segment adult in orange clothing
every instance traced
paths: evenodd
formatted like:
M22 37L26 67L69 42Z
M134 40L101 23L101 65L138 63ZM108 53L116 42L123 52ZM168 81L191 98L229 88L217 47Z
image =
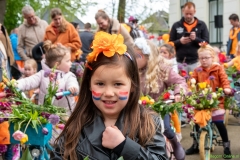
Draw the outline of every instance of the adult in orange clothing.
M180 63L185 63L189 64L185 67L184 68L189 74L189 72L195 70L193 69L199 66L197 50L199 49L199 43L205 41L205 42L209 42L209 33L206 24L202 21L198 19L194 16L196 12L195 5L193 2L188 2L184 5L183 10L183 16L181 20L177 22L174 23L171 29L170 34L170 41L172 41L173 42L176 49L176 54L177 62Z
M79 58L80 54L79 53L81 52L80 49L82 47L81 40L80 41L79 35L76 30L72 24L65 20L64 16L62 15L62 11L58 8L53 8L50 13L52 20L51 24L47 27L44 38L44 42L46 40L50 40L53 44L57 44L60 43L65 46L71 48L71 61L74 61Z
M237 14L231 14L229 17L230 22L232 26L232 27L229 34L229 39L227 45L227 55L231 57L232 58L236 57L235 56L237 45L238 41L240 41L240 27L239 18Z

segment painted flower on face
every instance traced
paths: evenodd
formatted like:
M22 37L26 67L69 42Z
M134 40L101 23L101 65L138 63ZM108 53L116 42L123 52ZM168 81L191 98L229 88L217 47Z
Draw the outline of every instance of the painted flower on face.
M111 34L101 31L99 32L97 32L94 38L93 42L93 46L91 47L93 50L87 57L87 61L91 63L91 62L96 61L99 54L102 53L107 57L111 57L114 56L115 53L119 53L117 54L122 55L126 52L127 48L125 44L124 43L124 39L122 35L120 34Z

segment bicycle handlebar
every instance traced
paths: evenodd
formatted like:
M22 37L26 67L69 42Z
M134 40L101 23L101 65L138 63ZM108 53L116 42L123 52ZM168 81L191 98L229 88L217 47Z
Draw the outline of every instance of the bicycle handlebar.
M61 91L63 92L59 92L55 94L56 97L65 96L67 96L71 94L71 92L69 91Z

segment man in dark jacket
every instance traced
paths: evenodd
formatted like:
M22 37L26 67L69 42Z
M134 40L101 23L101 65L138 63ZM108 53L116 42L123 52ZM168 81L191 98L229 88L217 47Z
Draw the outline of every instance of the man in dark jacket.
M80 33L80 37L82 44L82 48L81 48L83 52L83 54L81 56L80 60L81 62L85 62L86 60L86 56L91 52L92 52L91 46L93 39L93 33L91 33L91 25L90 23L86 23L84 26L84 30L85 28L84 32L82 32Z
M192 2L188 2L184 5L183 10L183 16L181 20L173 24L170 34L170 39L174 44L176 48L176 54L177 62L180 63L185 63L189 64L185 67L185 69L188 73L198 66L198 55L197 50L200 48L199 43L204 41L208 43L209 43L209 33L206 24L202 21L194 17L196 11L195 8L195 4Z

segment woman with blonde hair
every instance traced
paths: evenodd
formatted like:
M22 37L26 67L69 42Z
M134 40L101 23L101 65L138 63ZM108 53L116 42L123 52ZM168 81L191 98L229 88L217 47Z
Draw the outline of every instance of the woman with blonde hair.
M187 86L185 79L175 72L173 70L170 63L161 56L160 55L156 46L150 41L146 40L143 38L137 38L135 41L135 47L134 45L135 52L137 56L137 63L140 74L140 78L141 90L144 95L150 95L153 99L157 100L164 90L173 85L177 85L174 88L174 97L176 102L180 101L181 95L180 97L180 92L181 88L184 92L186 90ZM163 133L171 144L174 151L173 153L177 160L182 160L186 157L183 149L181 145L178 141L176 136L170 126L170 115L166 115L164 118L164 127L165 129Z
M97 31L103 31L112 34L121 34L124 38L124 44L128 46L126 47L132 47L134 46L134 42L132 38L126 28L121 24L119 22L117 19L110 18L105 11L101 10L97 10L99 11L95 14L95 19L98 25L98 27Z
M50 40L53 44L57 44L60 43L65 46L71 48L71 61L73 61L77 59L79 59L81 52L80 47L81 49L82 45L78 34L76 30L72 24L65 20L64 16L62 15L62 11L58 8L53 8L50 13L51 15L52 20L51 24L47 27L44 38L44 42L46 40Z

